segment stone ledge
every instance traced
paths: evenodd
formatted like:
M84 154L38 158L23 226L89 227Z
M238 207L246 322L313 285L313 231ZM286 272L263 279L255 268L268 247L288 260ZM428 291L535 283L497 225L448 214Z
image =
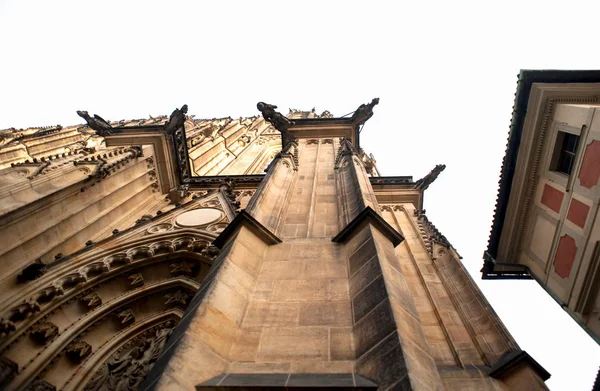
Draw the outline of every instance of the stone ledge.
M247 227L251 231L268 245L277 244L283 242L278 237L243 209L234 219L221 233L212 243L218 248L221 249L234 233L238 231L243 226Z
M215 390L259 390L263 389L274 390L292 390L310 388L345 390L377 390L377 384L359 375L351 373L328 374L294 373L273 373L271 374L222 374L204 382L196 386L196 390L200 391Z
M493 365L488 375L494 378L501 378L511 370L521 365L528 365L532 370L538 374L543 381L545 381L549 379L551 375L535 360L526 352L521 350L508 352L501 356Z
M332 239L333 242L340 243L345 242L354 231L359 228L364 221L375 226L379 230L391 241L394 247L398 246L405 238L400 234L382 218L379 214L374 211L371 207L368 206L360 213L344 228Z

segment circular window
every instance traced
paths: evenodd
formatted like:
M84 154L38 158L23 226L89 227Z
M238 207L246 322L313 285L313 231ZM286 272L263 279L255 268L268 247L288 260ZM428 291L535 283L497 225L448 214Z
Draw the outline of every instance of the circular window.
M176 218L177 225L184 227L195 227L205 225L217 221L224 215L220 210L211 208L203 208L189 211L183 213Z

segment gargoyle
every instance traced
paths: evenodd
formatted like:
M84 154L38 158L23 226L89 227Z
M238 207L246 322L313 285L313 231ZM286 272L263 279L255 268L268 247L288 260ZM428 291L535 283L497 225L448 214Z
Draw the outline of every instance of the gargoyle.
M281 132L282 136L282 147L285 147L289 142L294 140L287 128L293 123L289 119L280 113L274 110L278 107L264 102L259 102L257 105L257 109L261 112L265 120L273 125L277 130Z
M373 107L379 103L379 98L374 98L370 103L366 104L361 104L351 117L352 122L357 126L363 125L365 122L373 116Z
M96 114L92 117L85 111L77 111L77 114L81 117L86 120L87 123L90 128L96 131L99 136L107 136L112 134L112 127L109 122L108 122L101 117Z
M175 109L172 113L168 121L165 125L163 129L167 134L171 134L181 127L182 127L186 119L186 114L188 111L188 107L186 103L179 109Z

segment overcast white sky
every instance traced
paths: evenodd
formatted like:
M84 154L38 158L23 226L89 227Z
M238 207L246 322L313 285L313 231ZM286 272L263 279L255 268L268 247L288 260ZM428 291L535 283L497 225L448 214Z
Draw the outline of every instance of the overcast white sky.
M426 193L427 215L462 254L465 264L518 343L553 375L547 384L553 390L590 390L600 362L600 348L534 281L481 281L479 271L491 224L501 161L504 152L519 69L600 69L600 53L598 43L599 1L527 2L446 2L341 2L303 1L292 2L70 1L0 1L0 128L82 123L75 110L87 110L111 120L138 118L169 113L186 102L197 118L255 116L258 100L276 104L286 114L288 108L327 110L340 117L376 96L382 100L361 134L362 147L375 155L382 175L413 175L417 180L436 164L445 163L448 167Z

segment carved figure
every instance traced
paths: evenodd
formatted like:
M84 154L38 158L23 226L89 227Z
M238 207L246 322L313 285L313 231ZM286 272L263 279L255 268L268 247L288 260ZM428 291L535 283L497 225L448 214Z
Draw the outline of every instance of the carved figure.
M96 292L92 292L80 298L82 299L80 300L90 309L96 308L102 304L102 300L101 299Z
M36 379L27 387L25 391L56 391L56 387L53 385L44 380L38 379Z
M134 322L135 322L135 317L133 313L130 309L125 309L117 313L116 316L119 321L121 325L128 325Z
M140 273L136 273L129 276L128 277L129 283L131 287L138 287L143 285L144 283L143 275Z
M40 344L44 344L50 340L58 334L58 327L52 323L47 321L42 321L35 324L30 331L30 335L32 339L36 342Z
M215 246L211 245L201 250L201 254L207 257L212 258L216 257L220 252L220 250Z
M82 340L79 340L68 345L66 349L66 354L68 358L75 362L80 362L92 353L92 347L88 343Z
M367 120L371 118L373 114L373 107L379 103L379 98L374 98L370 103L366 104L361 104L355 112L351 118L352 122L357 126L364 124Z
M174 304L176 305L181 304L185 306L190 296L190 295L180 290L171 293L167 293L165 296L166 302L165 300L165 305Z
M87 123L90 128L96 131L99 136L107 136L112 134L111 128L113 129L109 122L108 122L101 117L94 113L94 118L89 115L87 111L77 111L77 114L81 117L86 120Z
M179 203L190 195L189 186L189 184L183 184L185 185L180 185L175 188L170 190L168 197L171 202L171 204L177 204Z
M13 309L10 319L10 321L15 322L25 319L29 315L40 311L40 307L36 300L30 299Z
M96 373L92 379L84 388L85 391L135 391L139 390L146 376L156 361L157 361L172 330L173 325L169 323L164 327L155 331L148 337L143 337L139 339L137 343L132 346L130 345L127 350L118 352L108 359L104 365Z
M145 222L150 221L152 220L153 216L146 214L147 215L143 215L140 219L137 219L135 223L136 225L141 224Z
M170 265L170 272L173 274L191 274L192 272L192 265L184 261L182 262L175 263Z
M18 365L14 362L4 357L0 357L0 386L8 383L14 378L18 371Z
M0 319L0 335L5 335L10 333L11 332L16 330L15 324L12 321L4 319Z
M172 113L168 121L165 125L163 129L167 134L171 134L181 127L182 127L186 119L186 114L188 111L188 107L186 103L179 109L175 109Z
M282 135L282 147L285 147L289 142L295 140L288 131L288 127L293 123L289 119L280 113L274 110L278 107L264 102L259 102L257 105L257 109L261 112L265 120L273 125L276 129L280 131Z

